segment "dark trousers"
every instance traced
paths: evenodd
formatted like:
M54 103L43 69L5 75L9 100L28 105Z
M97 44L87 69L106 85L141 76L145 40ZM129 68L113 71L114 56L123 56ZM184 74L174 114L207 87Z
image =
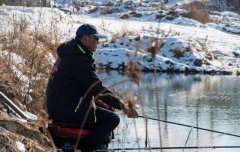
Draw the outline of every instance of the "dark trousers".
M79 141L82 143L80 143L83 150L92 150L97 148L105 138L108 135L117 127L120 121L120 119L118 115L111 111L100 107L97 107L96 112L97 122L95 126L92 134L87 137L83 141Z

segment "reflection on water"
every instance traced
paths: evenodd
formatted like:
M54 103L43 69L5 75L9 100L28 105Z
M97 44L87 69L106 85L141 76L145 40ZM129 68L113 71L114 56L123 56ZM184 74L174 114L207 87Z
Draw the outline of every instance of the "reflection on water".
M168 121L200 127L240 135L240 77L232 76L227 76L195 75L173 74L161 74L141 73L141 83L139 87L131 82L123 80L127 80L127 76L114 71L109 73L103 72L98 73L99 77L103 80L104 84L109 86L113 86L116 90L125 94L134 94L138 96L138 103L144 105L144 110L139 109L139 114L143 116L143 111L147 113L148 117L157 118ZM151 147L158 147L161 145L164 147L173 147L177 146L184 147L185 143L187 147L190 146L227 146L240 145L240 137L234 137L227 135L205 131L177 125L149 120L148 121L148 140ZM121 123L116 130L116 137L125 144L120 144L114 143L111 147L144 147L146 138L146 124L142 118L139 118L135 120L130 120L122 116ZM207 152L211 151L222 152L239 152L240 148L236 149L225 149L185 149L184 151L198 152ZM183 151L181 148L181 150L163 150L166 151ZM114 85L117 81L122 83Z

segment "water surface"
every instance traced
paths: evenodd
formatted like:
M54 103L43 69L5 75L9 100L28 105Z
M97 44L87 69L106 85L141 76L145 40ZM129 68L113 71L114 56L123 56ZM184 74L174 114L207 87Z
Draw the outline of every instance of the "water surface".
M240 77L235 76L211 75L196 75L174 74L164 74L142 73L139 87L132 82L128 81L128 77L115 71L109 72L98 72L99 77L102 79L104 84L110 87L114 87L116 91L120 92L125 95L130 95L132 94L138 96L138 104L143 105L143 108L138 109L139 115L147 114L149 117L188 125L198 127L209 129L232 134L240 135ZM240 146L240 137L235 137L231 136L198 129L151 120L148 120L147 125L147 138L148 144L152 147L175 147L177 146L182 147L186 146L187 147L195 146L199 147L214 146ZM115 131L115 136L116 138L110 147L117 148L128 147L132 148L145 147L146 135L146 123L143 118L133 119L128 119L119 112L121 118L121 122L119 126ZM209 152L239 152L240 148L228 149L215 149L212 148L208 149L194 149L162 150L167 152L172 151Z

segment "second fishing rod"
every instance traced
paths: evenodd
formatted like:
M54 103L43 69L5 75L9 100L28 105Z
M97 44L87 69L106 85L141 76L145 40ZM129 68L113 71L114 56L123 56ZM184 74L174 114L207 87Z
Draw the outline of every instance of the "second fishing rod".
M173 124L183 126L188 127L192 128L191 127L196 129L208 131L222 134L236 137L240 137L240 135L232 134L233 133L228 133L224 132L211 129L204 128L200 127L194 126L189 125L175 122L165 120L154 118L141 116L137 116L140 118L144 118L150 120L159 121L161 122Z

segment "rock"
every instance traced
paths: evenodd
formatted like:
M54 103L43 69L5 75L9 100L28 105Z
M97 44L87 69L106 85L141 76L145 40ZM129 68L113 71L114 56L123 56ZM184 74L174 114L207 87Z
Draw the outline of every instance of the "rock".
M135 12L131 12L130 14L132 17L136 17L137 18L142 17L142 14L140 13L138 13L134 11Z
M16 142L20 141L24 146L26 150L27 151L42 152L51 151L55 151L51 147L51 143L49 138L44 134L39 131L39 126L37 126L37 122L32 123L30 122L23 122L18 119L9 116L6 112L2 111L0 113L0 145L1 151L3 151L18 152L19 150L16 144Z
M238 52L233 52L234 56L238 58L240 57L240 53Z
M194 65L197 66L201 67L203 63L202 59L197 59L194 61Z
M122 19L128 19L129 17L129 15L127 14L123 14L123 15L119 17Z
M102 8L100 12L100 14L106 15L107 14L112 14L113 13L112 9L111 9L107 7L106 8Z

